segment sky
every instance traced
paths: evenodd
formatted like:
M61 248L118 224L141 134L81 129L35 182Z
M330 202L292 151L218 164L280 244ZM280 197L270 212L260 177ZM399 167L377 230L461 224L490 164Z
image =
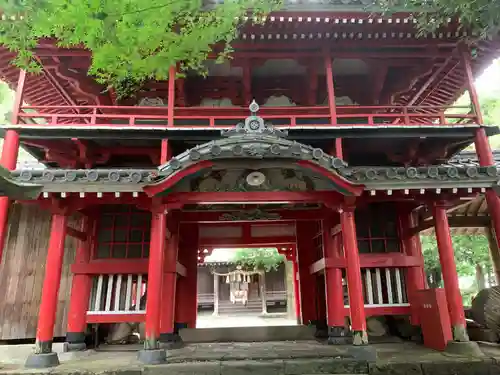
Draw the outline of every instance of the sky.
M500 58L494 61L476 80L476 88L479 96L492 96L500 98Z

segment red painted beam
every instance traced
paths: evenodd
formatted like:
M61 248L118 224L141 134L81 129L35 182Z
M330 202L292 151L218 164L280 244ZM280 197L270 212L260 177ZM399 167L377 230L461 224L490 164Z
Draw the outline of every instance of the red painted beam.
M375 316L396 315L410 315L410 306L391 306L369 307L365 307L365 316L369 317L370 316ZM345 316L349 316L349 308L344 307L344 312Z
M422 266L422 261L420 257L416 256L407 256L401 253L386 253L382 254L360 254L360 266L363 268L399 268L418 267ZM313 273L321 272L325 268L346 268L346 260L343 258L332 258L326 259L322 258L314 263L310 267L310 272Z
M194 204L237 203L252 203L256 204L261 203L323 203L330 206L335 206L339 205L344 196L331 191L312 191L310 192L219 192L177 193L169 194L164 200L166 204L176 204L174 205Z
M93 275L102 274L147 274L148 270L148 259L121 260L113 259L107 260L99 260L84 264L72 264L71 269L72 273L77 274L95 274Z
M254 245L265 246L276 246L287 245L296 241L295 236L276 236L274 237L252 237L251 239L245 238L200 238L199 243L199 247L226 247L241 246L246 245L250 243Z
M180 214L180 222L188 222L228 224L247 222L283 223L288 221L305 220L320 220L332 214L332 210L320 208L321 209L293 210L271 210L266 212L279 215L280 219L278 220L261 220L263 221L255 220L233 220L229 221L221 220L222 215L232 215L235 213L231 211L182 211ZM249 212L252 208L248 208Z
M120 323L145 322L145 313L135 313L131 312L126 314L88 314L87 312L86 321L87 323L92 324L103 323L101 324L110 323Z

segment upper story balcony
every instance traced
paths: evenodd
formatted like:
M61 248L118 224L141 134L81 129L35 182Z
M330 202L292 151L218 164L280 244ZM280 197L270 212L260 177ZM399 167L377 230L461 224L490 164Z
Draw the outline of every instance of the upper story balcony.
M209 130L214 128L225 129L232 127L241 122L249 115L248 109L240 107L178 107L171 109L166 107L124 106L22 106L19 115L20 126L38 127L43 128L50 127L98 129L107 128L115 128L125 130L164 128ZM472 112L468 106L356 106L352 105L335 107L321 106L260 107L259 115L275 127L289 129L330 129L336 127L351 128L368 127L400 127L404 126L421 127L463 126L480 123L477 115Z

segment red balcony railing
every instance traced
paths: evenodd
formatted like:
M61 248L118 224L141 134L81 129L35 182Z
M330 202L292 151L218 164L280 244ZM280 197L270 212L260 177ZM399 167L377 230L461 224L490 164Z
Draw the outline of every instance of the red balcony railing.
M250 114L247 108L233 107L180 107L174 109L173 121L169 121L167 107L111 106L23 106L19 114L20 122L28 124L71 126L100 126L149 128L147 127L204 128L229 128L242 121ZM477 116L470 113L470 107L460 106L410 106L406 107L396 106L338 106L332 120L329 107L264 107L260 109L259 115L277 127L292 127L369 126L382 125L388 126L395 125L419 125L436 126L458 124L472 124L477 123Z

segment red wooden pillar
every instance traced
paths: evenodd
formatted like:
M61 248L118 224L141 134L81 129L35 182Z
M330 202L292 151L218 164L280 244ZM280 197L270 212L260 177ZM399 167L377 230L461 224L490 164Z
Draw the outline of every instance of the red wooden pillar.
M325 280L326 292L327 314L328 336L328 342L332 344L339 343L346 334L345 325L343 288L342 283L342 273L340 268L328 267L329 260L339 259L342 257L341 252L341 238L339 233L333 238L331 232L333 225L331 218L323 221L323 245L325 264Z
M301 322L301 310L300 291L298 271L297 250L297 246L295 246L294 253L292 260L293 283L294 293L294 298L295 308L297 323L300 324Z
M58 355L52 351L53 334L57 310L58 294L60 285L64 253L64 247L67 230L67 215L60 213L54 213L52 217L51 230L45 268L45 275L43 285L42 294L38 318L38 323L34 353L27 358L26 367L37 368L51 367L59 364Z
M188 252L187 256L188 258L186 267L187 269L187 301L188 327L191 328L196 328L198 306L197 289L198 256L198 225L196 224L190 232L189 236L191 236L192 240L187 248Z
M471 56L469 48L465 45L461 45L462 64L463 64L467 80L467 87L472 105L477 118L477 122L481 125L483 124L483 120L478 97L474 82L471 66ZM484 128L480 128L476 130L475 139L475 147L480 165L484 167L495 165L489 142ZM499 247L500 245L500 197L491 189L487 189L485 195L489 212L491 218L496 240ZM500 268L500 265L495 265L499 268Z
M177 297L175 313L175 319L176 331L183 328L196 328L197 312L197 276L198 254L198 224L195 223L191 224L181 224L179 231L179 259L186 269L186 277L179 277L177 285Z
M162 294L162 286L164 262L164 255L167 241L166 238L166 215L164 205L153 201L152 212L149 259L148 268L147 295L146 309L145 330L144 350L139 352L139 360L144 363L151 364L164 362L166 359L166 354L164 350L159 348L161 298Z
M399 232L403 251L406 255L419 258L421 261L421 265L417 267L411 267L406 270L406 286L411 309L411 324L415 325L419 325L420 323L418 312L418 291L426 288L423 269L423 264L424 260L422 255L421 248L418 243L420 239L418 234L412 234L410 230L416 226L416 221L412 211L412 207L404 206L400 208L398 213L399 219Z
M7 130L5 134L0 162L0 165L5 168L13 171L16 167L18 156L20 142L18 133L14 130ZM8 197L0 197L0 264L2 260L3 250L8 229L8 219L9 201ZM11 119L13 124L19 124L19 114L23 100L24 89L26 78L26 74L25 70L20 70L14 102L13 110Z
M456 341L469 341L468 335L466 329L465 317L462 298L459 287L459 284L450 232L445 202L435 202L433 206L433 214L435 221L435 229L441 268L452 328L453 338Z
M68 317L68 323L66 337L67 351L76 351L86 349L85 339L86 325L86 316L88 308L92 284L91 276L87 274L74 274L72 284ZM95 243L94 241L96 228L94 219L84 215L82 222L82 230L87 236L86 241L81 241L77 249L75 259L75 264L87 264L90 260L92 247Z
M163 278L162 295L162 306L160 324L160 342L167 343L174 343L179 341L174 328L174 320L176 297L176 286L177 274L176 270L178 253L178 222L174 222L171 226L170 240L166 249L165 258L165 266Z
M351 325L353 333L353 345L364 345L368 343L368 338L366 330L366 322L360 264L354 215L355 205L345 204L340 211L340 217L341 221L343 245L347 266L346 268L350 311Z
M296 221L297 252L299 273L300 295L300 302L302 318L302 324L309 324L309 323L317 320L316 301L316 289L315 276L310 274L310 267L314 260L314 246L313 237L316 233L317 226L315 221Z
M324 55L325 72L328 97L329 110L330 110L331 125L337 125L337 113L335 99L335 94L333 76L332 58L330 52L326 51ZM342 142L342 138L335 138L335 155L339 158L343 158Z
M480 166L485 167L495 165L489 142L484 128L481 128L476 131L475 138L475 146ZM491 189L487 189L485 195L488 207L488 210L491 218L497 244L500 246L500 197ZM500 264L496 266L500 268Z

